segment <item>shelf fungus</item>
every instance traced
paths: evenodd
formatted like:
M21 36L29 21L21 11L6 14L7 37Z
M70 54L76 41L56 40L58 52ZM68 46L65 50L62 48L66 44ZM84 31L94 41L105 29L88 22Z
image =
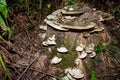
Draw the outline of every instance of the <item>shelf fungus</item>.
M89 7L78 4L74 5L66 6L63 8L62 14L67 15L78 15L79 13L79 15L84 13L86 9L87 11L88 9L91 10Z
M50 36L47 41L43 41L42 44L45 46L49 46L56 45L55 39L56 41L55 36L54 34L51 38Z
M55 29L60 30L67 31L69 30L61 27L64 26L60 24L55 21L50 21L52 20L45 19L44 22Z
M96 56L96 52L94 50L89 56L90 58L94 58Z
M65 53L69 51L64 47L59 47L61 48L57 48L57 51L60 53Z
M51 64L57 64L61 62L62 58L60 58L56 56L54 56L51 61Z
M50 42L51 41L55 41L56 40L55 35L55 34L51 37L49 37Z
M41 25L38 27L42 30L46 30L45 31L47 30L47 26L45 25Z
M96 13L98 16L100 21L110 20L114 18L111 14L103 12L104 11L96 11Z
M76 47L77 55L78 53L78 58L82 59L86 57L87 55L88 54L84 51L84 47L85 48L83 44L80 44L80 45Z
M85 51L80 52L78 54L78 58L82 59L85 58L86 58L87 54Z
M105 13L101 11L97 10L93 10L93 9L87 6L79 5L81 4L77 4L75 5L65 6L64 8L54 11L52 14L48 15L46 19L44 21L46 24L54 28L55 29L64 31L68 31L72 29L77 30L88 30L89 28L89 31L92 27L92 32L102 31L104 29L100 26L99 26L101 21L109 20L113 18L113 16L107 13Z
M87 53L92 53L94 50L95 45L92 43L91 43L85 48L87 49L85 49Z
M83 44L80 44L80 45L76 47L76 51L78 52L83 51L84 47Z
M67 77L72 78L76 80L76 79L80 79L84 77L84 75L81 70L77 68L72 68L74 69L70 68L66 68L68 69L65 69L65 73L67 74ZM72 80L72 79L71 78L71 80Z
M45 46L49 46L56 45L56 42L54 41L52 41L48 39L47 41L43 41L42 44Z
M90 43L86 48L86 52L88 53L90 58L92 58L96 56L96 52L94 50L95 45L92 43Z

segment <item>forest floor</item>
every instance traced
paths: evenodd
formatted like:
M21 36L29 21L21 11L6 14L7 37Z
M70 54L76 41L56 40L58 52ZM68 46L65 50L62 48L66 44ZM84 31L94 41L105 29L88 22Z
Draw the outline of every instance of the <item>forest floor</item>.
M48 50L42 45L41 32L39 26L43 24L44 24L43 20L45 17L44 15L40 20L39 18L40 14L39 13L35 13L31 15L25 14L27 13L23 10L18 9L20 8L15 8L8 13L10 13L10 17L9 22L10 20L11 27L14 32L14 33L11 39L11 42L8 41L4 39L0 42L1 45L0 46L1 50L0 51L7 66L11 76L12 76L13 80L51 80L52 77L59 79L59 77L55 76L55 73L60 72L61 72L61 69L55 67L50 65L51 56L50 55L46 50ZM114 37L114 41L113 44L120 48L120 44L119 46L120 40L120 36L119 38L120 30L120 23L118 22L114 21L115 24L112 24L113 21L108 21L110 22L106 22L106 24L110 24L112 28L108 28L109 32L110 32L112 37ZM6 76L7 77L1 67L0 68L0 80L7 80ZM120 70L120 66L119 65L117 69L118 70L114 71L118 73ZM116 80L114 79L109 78L105 79L103 80ZM111 76L113 77L117 76L115 75ZM118 24L119 23L119 26L115 26ZM116 79L119 80L120 80L120 79ZM120 76L119 74L118 76Z

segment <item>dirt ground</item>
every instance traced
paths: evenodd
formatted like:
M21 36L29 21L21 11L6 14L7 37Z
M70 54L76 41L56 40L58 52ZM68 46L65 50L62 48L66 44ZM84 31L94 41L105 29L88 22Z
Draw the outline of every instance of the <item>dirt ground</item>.
M50 61L51 57L46 48L41 44L42 42L42 40L40 36L41 34L41 32L39 28L40 25L43 24L43 19L46 17L44 16L43 15L42 20L38 17L36 17L41 15L39 13L35 13L31 15L26 14L26 12L25 11L18 8L15 8L9 12L10 14L10 18L9 20L11 24L11 27L14 32L14 34L11 39L11 42L8 41L4 39L1 41L0 42L0 51L7 66L11 76L12 76L13 80L51 80L53 77L58 79L59 80L59 77L55 76L55 73L60 72L61 72L61 69L55 67L50 65ZM108 21L110 22L105 22L105 24L110 24L110 27L112 28L107 27L112 37L114 38L112 43L120 48L119 42L120 44L120 38L118 34L120 34L120 22L112 21ZM115 70L110 71L112 72L119 73L120 69L120 63L114 63L116 64L112 65ZM7 76L4 73L0 65L0 80L8 80ZM120 80L120 78L114 78L116 75L112 75L112 78L105 78L102 80ZM98 74L103 74L99 70L100 68L98 63L94 68L95 68ZM109 60L114 62L114 58L109 58L113 60ZM120 73L119 75L117 74L117 76L120 76ZM120 56L120 53L118 53L119 54Z

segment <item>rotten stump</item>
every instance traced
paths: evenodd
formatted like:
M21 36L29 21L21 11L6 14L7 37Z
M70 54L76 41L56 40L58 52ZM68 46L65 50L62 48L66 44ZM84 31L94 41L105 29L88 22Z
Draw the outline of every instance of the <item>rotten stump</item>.
M47 29L46 26L42 26L39 28L46 30L46 32L44 32L42 37L43 39L43 44L48 50L51 56L51 65L60 68L60 71L59 71L55 74L60 77L61 77L62 80L77 80L75 79L89 80L90 78L90 70L95 67L93 67L94 63L90 63L90 61L94 59L96 56L97 55L96 50L96 46L100 44L103 45L109 44L111 40L111 39L105 27L102 23L103 21L107 20L112 19L112 16L110 14L100 11L94 10L87 6L82 6L76 5L72 6L66 6L62 9L57 10L51 14L47 16L48 17L44 20L47 25ZM73 69L79 69L81 73L75 74Z

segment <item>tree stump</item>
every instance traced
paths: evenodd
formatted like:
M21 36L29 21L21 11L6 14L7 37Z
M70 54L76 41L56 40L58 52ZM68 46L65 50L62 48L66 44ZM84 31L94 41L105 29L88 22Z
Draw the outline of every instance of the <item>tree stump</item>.
M52 65L57 67L61 69L63 71L61 72L55 73L64 80L64 78L66 75L66 73L64 73L65 69L70 68L76 68L81 70L84 75L85 76L80 78L83 78L80 80L90 80L90 72L93 67L94 66L90 66L95 64L89 62L94 59L96 56L97 55L96 50L96 46L100 44L103 45L109 44L111 40L111 39L108 33L104 27L102 26L104 26L100 21L100 19L96 18L92 19L91 18L89 14L88 17L85 16L86 19L90 19L88 22L93 22L97 21L96 23L99 27L100 29L97 30L95 26L95 25L90 28L85 29L84 27L83 27L84 29L79 28L79 26L83 26L85 25L83 24L87 22L79 23L78 22L78 25L77 26L74 22L72 26L66 24L62 25L61 26L62 22L50 25L47 21L44 21L48 24L46 34L47 34L44 40L47 42L42 44L47 48L48 48L49 52L51 56L51 59L55 57L53 56L57 56L58 58L62 58L61 62L55 63L57 64L52 64ZM76 12L75 13L77 13L77 20L79 21L77 22L83 21L78 19L84 18L83 19L85 18L83 17L79 17L83 15L84 16L85 13L89 13L89 12L94 14L95 15L91 17L95 17L97 13L96 14L94 10L92 13L90 8L90 10L85 8L86 9L81 9L80 11ZM56 43L52 44L47 44L48 39L54 37ZM59 49L60 47L64 47L69 51L63 52L64 53L58 51L58 47ZM48 21L52 19L52 21L56 20L56 14L53 14L52 13L52 18L49 17L48 18L47 17ZM73 15L73 12L68 13L63 13L62 16L69 15L76 16L76 15ZM82 48L80 47L84 48L80 51L77 50L77 47ZM59 10L57 14L60 13L61 13L61 9L60 12ZM75 22L77 21L75 20L71 20ZM58 19L62 19L64 18L60 18ZM76 78L72 79L74 80L74 79L76 80ZM80 12L82 10L82 13ZM54 20L53 17L54 17L55 17ZM101 26L102 28L100 28ZM60 15L61 17L61 14ZM79 16L78 15L79 13ZM75 27L76 26L78 27ZM83 52L85 53L82 53Z

